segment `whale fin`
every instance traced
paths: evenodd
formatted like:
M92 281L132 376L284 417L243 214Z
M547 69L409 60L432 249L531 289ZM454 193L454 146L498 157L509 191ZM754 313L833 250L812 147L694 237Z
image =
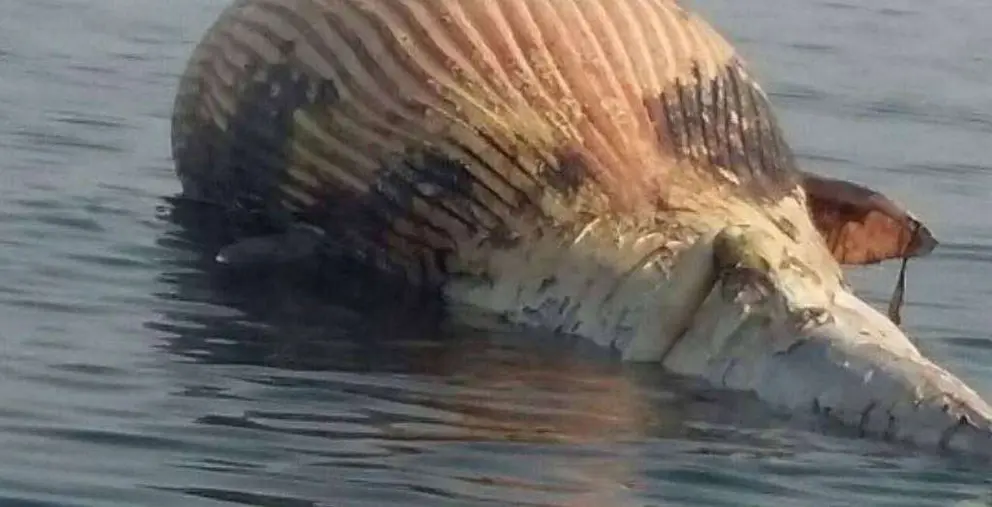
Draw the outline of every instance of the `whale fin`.
M290 263L307 258L315 254L323 239L323 232L317 229L301 225L294 225L285 231L273 234L244 238L221 248L214 259L219 263L234 266Z
M804 176L804 186L812 219L838 262L848 265L858 265L871 264L891 259L901 259L926 256L939 244L928 228L909 212L879 192L848 181L828 178L807 173Z

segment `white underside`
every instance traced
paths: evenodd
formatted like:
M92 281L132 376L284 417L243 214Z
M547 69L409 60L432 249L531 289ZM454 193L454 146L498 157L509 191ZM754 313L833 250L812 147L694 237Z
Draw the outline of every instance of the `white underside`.
M471 276L454 280L445 288L449 300L497 313L515 324L558 331L587 339L601 346L618 350L626 361L658 361L681 336L716 282L710 243L718 231L734 223L747 223L767 228L782 236L768 217L786 218L798 227L799 243L810 247L806 255L818 263L823 279L834 286L840 283L841 270L824 247L821 238L808 219L805 205L797 199L785 199L777 205L760 210L753 205L732 200L712 198L709 202L720 202L720 208L710 206L706 213L687 213L667 218L667 229L625 228L604 219L595 220L570 233L535 234L526 238L516 248L484 252L483 270L487 277ZM462 259L461 263L479 271L479 261ZM456 263L452 268L456 273L460 266Z
M828 252L798 201L787 202L763 213L750 206L724 206L720 213L679 216L679 226L667 231L624 231L605 221L595 221L571 234L537 235L486 258L488 279L468 277L454 282L446 289L451 300L493 312L516 324L576 335L620 352L625 361L659 361L670 371L708 380L713 385L754 392L764 401L791 410L823 409L833 417L863 430L925 444L967 449L976 446L992 456L992 408L955 376L926 359L898 327L855 295L843 282L841 270ZM746 224L766 234L762 252L770 252L777 291L772 301L753 307L727 297L714 262L713 239L717 232L734 223ZM826 322L796 328L791 318L809 308L823 309L832 317ZM797 226L798 239L789 239L771 220L784 217ZM788 266L799 258L803 269Z

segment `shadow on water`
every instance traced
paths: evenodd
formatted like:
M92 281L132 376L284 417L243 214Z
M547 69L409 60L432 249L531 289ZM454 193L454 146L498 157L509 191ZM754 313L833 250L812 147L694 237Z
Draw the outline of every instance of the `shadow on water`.
M339 498L343 505L455 505L626 506L655 502L715 505L761 504L771 498L810 499L802 484L831 464L838 477L851 475L836 458L838 452L861 465L882 466L907 457L903 450L852 439L831 438L817 422L778 417L749 397L708 390L685 379L672 377L651 366L624 366L604 352L567 339L451 321L435 300L404 289L343 260L253 269L226 269L213 261L216 250L228 242L231 225L201 205L171 199L164 208L172 225L157 242L173 254L160 276L160 318L145 325L165 336L162 348L185 364L224 368L231 376L262 391L234 391L210 385L187 389L187 395L225 400L228 410L200 409L193 423L206 431L235 431L254 441L288 438L280 448L292 471L283 473L287 482L260 488L258 479L271 484L273 472L260 463L234 466L217 455L194 461L208 473L237 474L243 480L227 487L172 486L163 488L204 499L268 506L316 505ZM889 489L864 494L893 495Z
M232 225L204 205L174 200L169 206L170 220L181 226L160 238L159 245L186 255L173 261L160 278L170 290L158 295L161 299L178 303L162 310L163 321L148 323L149 327L172 334L167 350L175 354L208 363L266 366L296 370L399 371L410 369L405 363L432 359L434 346L442 342L443 308L395 284L375 283L359 265L333 260L292 265L227 267L214 261L215 252L231 240ZM219 311L204 311L205 306Z

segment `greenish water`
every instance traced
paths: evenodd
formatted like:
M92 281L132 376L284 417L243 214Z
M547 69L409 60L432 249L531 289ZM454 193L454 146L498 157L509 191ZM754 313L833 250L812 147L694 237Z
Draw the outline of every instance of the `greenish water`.
M0 0L0 506L393 506L988 505L992 494L990 469L875 442L848 438L775 416L747 399L689 389L648 368L631 369L531 336L493 335L435 326L429 315L374 304L386 297L355 280L341 279L320 288L294 272L238 277L212 269L204 240L209 224L178 224L184 215L163 199L179 192L168 154L168 119L175 83L192 45L225 4L224 0ZM906 325L931 355L992 396L992 222L985 218L992 192L987 143L992 133L992 62L990 54L992 11L980 0L854 2L693 0L694 4L740 47L773 98L790 140L808 168L861 181L884 191L924 217L943 243L931 258L911 264ZM881 305L892 289L894 265L855 272L856 283Z

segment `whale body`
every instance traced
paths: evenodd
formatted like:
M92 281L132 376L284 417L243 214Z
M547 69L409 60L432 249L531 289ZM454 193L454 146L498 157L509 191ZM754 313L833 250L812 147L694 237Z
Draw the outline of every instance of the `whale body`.
M273 234L246 238L219 252L218 261L235 264L274 257L288 261L334 248L418 287L434 288L453 306L477 308L524 326L577 336L616 351L624 361L648 362L731 389L749 391L771 405L793 411L814 411L870 434L936 448L992 454L992 408L958 377L925 357L892 319L863 301L846 281L843 267L930 254L938 242L920 220L881 193L854 183L805 172L799 167L767 97L737 51L703 19L670 0L238 0L225 9L194 50L179 85L172 122L173 153L184 196L263 221Z

